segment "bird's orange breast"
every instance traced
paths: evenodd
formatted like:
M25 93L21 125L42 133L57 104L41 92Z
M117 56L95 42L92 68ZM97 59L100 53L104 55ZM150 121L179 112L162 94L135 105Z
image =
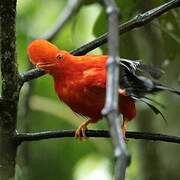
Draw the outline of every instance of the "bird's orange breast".
M82 80L78 80L77 77L75 81L71 80L73 79L67 81L67 83L59 81L55 83L55 89L60 99L64 102L75 112L80 115L92 118L97 120L101 118L101 111L103 107L104 103L105 91L106 90L100 87L93 88L91 91Z
M94 121L97 121L102 118L101 112L105 102L105 89L100 86L98 87L88 88L86 84L84 84L80 79L79 82L76 78L76 81L72 80L68 80L66 84L62 83L59 81L55 84L55 88L58 95L60 99L64 102L75 112L80 115L94 119ZM135 101L130 97L122 95L119 95L120 102L119 105L119 110L123 115L125 117L129 119L130 120L134 118L136 114Z

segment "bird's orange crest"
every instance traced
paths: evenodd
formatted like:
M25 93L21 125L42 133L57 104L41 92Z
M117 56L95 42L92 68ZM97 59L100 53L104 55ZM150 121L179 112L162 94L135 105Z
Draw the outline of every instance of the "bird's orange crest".
M28 54L30 58L32 63L35 65L39 62L49 62L47 61L52 62L54 60L55 60L56 55L59 51L57 47L47 41L42 39L37 39L39 40L34 40L28 47Z
M68 59L70 56L71 55L67 52L63 50L59 50L56 46L47 41L42 39L40 39L32 41L28 47L28 55L32 64L33 64L37 67L45 71L50 73L56 69L59 68L60 64L62 64L63 61L61 60Z

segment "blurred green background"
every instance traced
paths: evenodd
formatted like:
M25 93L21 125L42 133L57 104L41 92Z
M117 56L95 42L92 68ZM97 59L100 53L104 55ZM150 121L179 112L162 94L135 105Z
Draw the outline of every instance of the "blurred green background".
M112 147L110 139L96 138L91 138L85 141L81 142L72 138L60 139L23 143L19 149L18 154L16 170L16 180L57 180L61 179L66 180L80 180L84 179L89 180L99 179L108 180L112 179L114 161ZM161 68L166 72L161 81L172 87L179 89L180 73L180 10L175 9L155 20L151 23L145 26L127 33L120 37L120 53L121 57L135 59L142 59L143 62L154 65ZM48 74L35 80L30 84L26 83L21 92L19 108L18 128L20 132L35 132L48 130L71 129L77 128L84 118L79 118L65 105L59 101L54 91L52 79ZM179 166L180 168L180 146L175 144L129 139L128 146L132 156L132 162L127 171L126 179L129 180L175 180L180 179ZM58 16L63 10L67 3L67 0L25 0L18 0L17 13L17 56L20 73L26 71L29 66L29 62L27 58L26 51L27 46L32 40L42 36L44 33L49 31L55 25ZM60 49L64 49L69 51L75 49L107 31L107 19L102 5L92 0L83 2L77 11L58 34L53 41ZM166 105L162 111L168 122L167 126L160 116L155 116L150 109L143 104L137 102L138 113L136 119L129 124L129 130L134 131L143 131L170 134L173 135L180 135L180 97L166 93L162 93L157 95L153 95L154 99ZM150 0L146 1L138 0L116 0L121 10L122 16L121 23L127 21L138 13L147 11L147 10L166 2L166 0ZM104 44L103 46L89 53L98 54L107 54L107 48ZM104 120L90 127L97 129L107 128Z

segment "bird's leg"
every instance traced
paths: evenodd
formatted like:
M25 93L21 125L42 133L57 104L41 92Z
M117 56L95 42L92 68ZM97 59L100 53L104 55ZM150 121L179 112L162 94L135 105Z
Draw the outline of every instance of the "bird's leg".
M126 143L128 140L125 135L126 135L126 132L128 128L128 123L129 119L125 117L123 117L123 123L121 127L123 136L125 140Z
M85 132L88 128L86 127L91 123L93 123L93 120L91 119L89 120L88 120L80 125L76 131L75 133L75 137L81 140L83 139L81 138L86 138L86 136Z

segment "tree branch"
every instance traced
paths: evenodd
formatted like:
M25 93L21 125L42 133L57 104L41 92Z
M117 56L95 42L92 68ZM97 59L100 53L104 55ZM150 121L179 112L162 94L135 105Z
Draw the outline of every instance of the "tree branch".
M180 7L180 0L172 0L168 2L155 8L148 11L144 13L136 15L135 17L125 23L121 25L119 25L119 33L120 35L130 31L134 29L145 25L146 24L147 24L156 18L171 10L172 9L179 7ZM107 42L107 39L108 33L106 33L96 39L86 44L71 52L74 55L83 55Z
M154 19L169 11L174 8L180 7L180 0L172 0L162 5L148 11L144 13L140 14L139 14L127 22L119 26L119 33L120 35L130 31L135 28L143 26L148 23L152 21ZM92 50L98 47L107 42L107 33L104 34L96 39L86 44L71 52L74 55L83 55ZM34 69L32 70L31 70L22 74L21 76L24 83L25 82L31 80L32 80L45 74L45 73L38 69Z
M35 69L32 69L24 73L21 73L21 78L22 82L26 82L40 77L45 74L47 74L45 72L37 68L33 68Z
M126 168L130 162L130 156L126 145L124 141L124 138L119 126L119 102L118 98L119 80L119 75L120 71L118 63L119 59L119 50L118 29L118 8L114 0L104 0L104 2L106 6L106 10L108 17L108 32L109 30L108 39L108 51L109 56L106 67L107 69L107 73L106 94L106 100L105 105L102 111L102 113L107 120L111 135L114 148L114 156L116 160L115 165L115 180L124 180L125 176Z
M60 130L56 131L49 131L33 133L16 133L18 134L14 137L17 142L21 143L27 141L35 141L51 139L57 138L61 138L74 137L75 135L75 130ZM129 131L127 132L126 133L126 138L131 139L136 139L147 140L158 141L175 143L180 144L180 136L174 136L163 134L157 133L139 132L135 132ZM110 136L109 131L107 130L88 130L86 131L86 135L87 137L100 138L109 138Z
M15 170L15 163L17 148L16 144L10 139L14 134L16 128L17 112L17 106L19 95L20 86L19 85L19 77L17 69L16 56L16 39L15 32L16 4L16 0L11 0L7 1L5 0L1 0L0 3L0 58L1 66L2 90L1 92L2 98L0 98L0 179L4 180L6 179L10 179L14 176Z

